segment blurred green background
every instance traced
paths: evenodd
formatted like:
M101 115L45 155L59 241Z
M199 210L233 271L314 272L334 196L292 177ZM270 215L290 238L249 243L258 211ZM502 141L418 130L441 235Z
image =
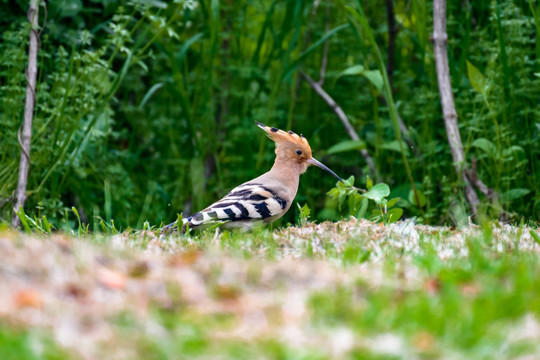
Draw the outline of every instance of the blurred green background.
M70 210L73 206L94 231L100 219L115 221L116 226L141 228L146 220L155 225L174 220L179 212L189 215L218 199L235 186L270 169L274 159L273 145L253 123L257 121L306 135L316 157L345 178L354 174L357 186L364 186L368 175L377 182L387 182L408 216L430 224L459 223L469 213L459 177L455 173L442 117L430 34L432 30L432 4L428 1L247 1L241 0L169 1L53 0L40 9L41 41L38 57L38 79L26 213L33 218L45 216L58 227L77 221ZM493 201L482 197L481 216L516 221L540 221L539 167L540 163L540 4L535 0L462 1L448 1L449 64L462 139L468 163L476 159L478 177L498 194ZM11 222L11 204L8 200L16 187L20 150L16 136L24 113L29 26L26 16L28 1L0 0L0 206L0 222ZM421 210L412 203L411 189L385 98L375 50L349 9L362 7L383 57L399 115L405 125L406 155L416 187L421 191ZM313 220L334 220L349 214L325 195L335 185L335 179L315 167L302 176L297 201L310 207ZM302 77L302 71L318 82L324 67L323 88L343 109L361 140L353 143L336 114ZM376 173L371 172L358 149L366 149L375 162ZM281 223L295 222L299 212L294 205Z

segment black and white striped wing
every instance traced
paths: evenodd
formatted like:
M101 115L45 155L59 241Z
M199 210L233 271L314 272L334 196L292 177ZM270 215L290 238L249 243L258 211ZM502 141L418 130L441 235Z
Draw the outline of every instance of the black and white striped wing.
M268 223L282 216L285 212L288 204L286 200L279 196L277 192L268 187L258 183L245 183L235 188L222 199L203 210L186 219L193 228L210 226L218 222L228 222L223 226L230 227L250 227L258 223L264 222Z

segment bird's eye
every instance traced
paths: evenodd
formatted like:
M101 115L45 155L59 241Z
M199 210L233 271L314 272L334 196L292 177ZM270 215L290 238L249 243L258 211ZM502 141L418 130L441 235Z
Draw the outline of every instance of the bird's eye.
M300 156L301 154L302 156L302 151L301 150L297 150L296 153L296 154Z

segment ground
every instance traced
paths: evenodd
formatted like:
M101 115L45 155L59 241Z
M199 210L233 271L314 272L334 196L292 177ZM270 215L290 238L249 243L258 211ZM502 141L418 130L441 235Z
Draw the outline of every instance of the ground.
M7 230L0 231L0 359L253 359L536 359L540 358L540 230L524 226L513 226L494 223L460 229L418 225L408 221L385 225L353 219L346 221L250 232L208 231L203 233L162 238L153 231L127 232L114 235L27 235Z

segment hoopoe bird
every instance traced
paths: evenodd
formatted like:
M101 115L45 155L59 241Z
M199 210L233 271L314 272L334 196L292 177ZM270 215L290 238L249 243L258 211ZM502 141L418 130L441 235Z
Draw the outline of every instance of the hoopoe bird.
M310 164L314 165L328 172L342 182L341 178L326 166L314 158L309 144L306 138L291 131L285 131L256 122L256 123L276 145L275 151L276 157L273 167L267 172L256 178L240 185L231 190L225 197L191 216L183 219L182 229L185 230L188 225L190 229L200 229L224 222L221 227L250 229L256 226L270 223L282 217L290 208L298 189L300 175L304 173ZM177 228L177 221L164 227L162 231L166 232Z

